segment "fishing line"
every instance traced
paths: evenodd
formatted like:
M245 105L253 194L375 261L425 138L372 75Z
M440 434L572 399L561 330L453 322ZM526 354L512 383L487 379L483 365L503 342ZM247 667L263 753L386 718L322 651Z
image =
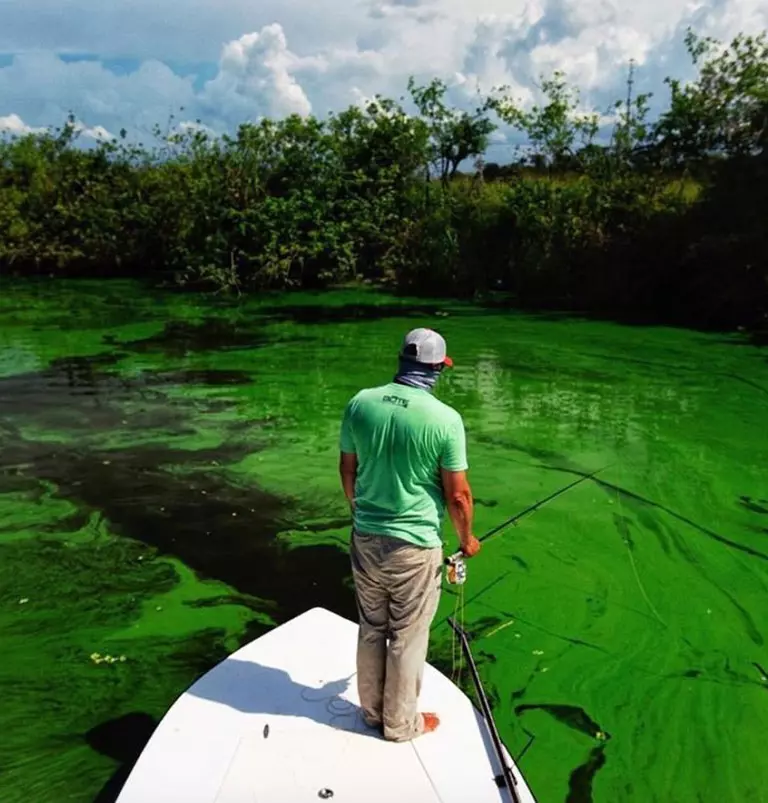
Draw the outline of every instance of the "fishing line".
M481 709L488 734L491 739L496 757L500 765L501 773L496 776L495 780L500 789L505 785L514 803L521 803L516 787L518 782L513 773L506 759L503 748L493 716L491 707L481 681L469 644L466 631L452 619L449 619L449 623L461 643L462 650L466 657Z
M463 633L466 607L465 601L464 586L466 579L466 569L463 552L460 550L444 559L447 569L446 575L449 583L458 586L454 608L453 621L459 620L460 628ZM501 532L510 525L514 525L526 515L533 512L554 499L580 484L594 477L613 464L609 464L589 474L582 475L576 480L535 502L504 521L484 534L478 540L482 542ZM461 678L463 652L461 648L461 641L455 629L451 641L451 678L454 683ZM471 601L476 600L483 593L498 582L502 578L498 578L478 594L472 596ZM457 651L460 658L457 666ZM448 622L452 621L449 616Z
M507 527L516 523L523 517L539 508L581 483L593 478L599 473L609 468L612 464L607 465L589 474L582 475L576 480L561 488L544 498L538 501L511 517L483 535L478 541L482 542L486 540L500 532Z
M608 490L615 490L627 498L632 499L654 508L662 511L686 524L705 535L727 546L763 560L768 561L768 554L747 546L730 540L662 504L627 489L600 479L595 479L596 484ZM579 473L572 469L549 466L544 466L546 470L558 471L565 473Z
M619 533L622 538L622 542L625 544L635 578L639 589L650 609L656 618L665 628L669 626L666 623L660 616L650 599L640 578L628 538ZM617 488L616 497L619 509L619 514L622 521L626 522L621 501L621 493ZM619 476L619 484L623 485L621 474L621 467L618 468Z
M501 745L488 701L469 647L466 631L464 630L466 569L463 552L460 550L444 559L447 567L446 578L450 584L458 585L454 608L454 615L447 620L453 631L451 680L455 685L459 686L463 664L462 657L466 658L483 711L484 718L503 772L496 779L499 786L506 786L513 800L517 803L519 799L516 788L517 781L514 777L504 757ZM501 532L508 527L574 487L592 478L608 466L583 476L532 504L487 532L478 540L482 542ZM507 572L472 597L473 601L510 573ZM507 622L496 628L491 632L497 632L513 623ZM459 665L456 659L457 647L459 648ZM531 739L522 753L530 746Z
M456 685L460 684L463 665L463 660L464 656L460 646L458 637L454 634L452 641L452 664L451 681ZM465 611L465 605L464 584L462 583L459 587L454 607L453 619L458 620L462 629L464 625Z
M454 635L451 640L451 681L455 684L456 670L456 656L458 641L454 633ZM455 596L455 601L453 613L453 618L454 620L458 617L459 603L461 595L461 587Z
M589 474L580 475L578 479L559 489L542 499L537 501L490 530L478 539L479 542L483 542L496 535L511 525L514 525L526 515L533 512L554 499L580 484L595 477L599 473L614 465L609 464ZM445 560L450 565L452 561L454 564L461 559L463 554L460 550L449 557Z
M464 588L463 584L460 593L460 625L463 631L465 620L465 611L466 609L464 597ZM463 667L464 652L460 651L460 660L457 681L460 685L461 679L461 675Z

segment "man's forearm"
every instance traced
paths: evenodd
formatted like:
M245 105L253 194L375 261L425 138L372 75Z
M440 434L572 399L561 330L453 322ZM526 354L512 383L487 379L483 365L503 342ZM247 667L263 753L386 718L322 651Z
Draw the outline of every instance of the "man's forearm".
M356 482L356 472L341 471L341 480L343 489L346 497L351 508L354 510L355 482Z
M342 487L351 509L354 511L354 503L356 479L358 468L357 458L354 453L341 451L339 462L339 470Z
M473 501L471 493L458 493L448 498L447 503L448 511L460 543L463 546L467 543L472 535L473 515Z

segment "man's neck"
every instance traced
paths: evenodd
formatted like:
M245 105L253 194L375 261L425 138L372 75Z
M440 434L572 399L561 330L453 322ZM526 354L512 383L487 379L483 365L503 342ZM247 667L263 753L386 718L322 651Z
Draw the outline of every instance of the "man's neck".
M431 389L419 387L410 383L407 381L403 381L403 377L397 376L393 379L393 383L397 384L403 387L407 387L411 388L415 390L427 390L428 393Z

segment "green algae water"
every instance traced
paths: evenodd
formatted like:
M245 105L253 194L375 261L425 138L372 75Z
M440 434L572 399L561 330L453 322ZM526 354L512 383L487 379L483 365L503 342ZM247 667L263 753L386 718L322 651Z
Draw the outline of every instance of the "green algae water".
M391 379L400 338L413 325L434 325L446 336L456 367L441 379L436 393L465 415L478 536L583 475L599 472L488 540L469 565L462 606L455 588L446 585L433 631L430 659L471 693L470 677L453 649L448 615L462 616L502 736L540 801L768 801L764 738L768 728L768 425L768 353L730 337L484 310L465 305L417 302L357 290L237 301L147 290L132 282L0 285L0 802L114 801L132 763L176 695L235 647L316 604L355 618L347 554L350 521L337 475L339 418L345 402L360 387ZM451 552L456 541L447 523L445 533Z

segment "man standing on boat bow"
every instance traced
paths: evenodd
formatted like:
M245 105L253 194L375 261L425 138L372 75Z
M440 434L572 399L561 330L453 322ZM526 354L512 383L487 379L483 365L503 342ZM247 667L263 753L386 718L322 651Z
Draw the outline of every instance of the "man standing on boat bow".
M473 497L467 478L466 438L461 414L431 394L443 369L452 366L443 337L431 329L417 328L406 334L399 357L399 370L391 383L359 391L347 404L342 420L340 442L340 470L342 485L353 514L351 561L359 619L357 658L357 683L363 714L368 726L380 728L386 740L405 741L435 729L440 722L434 713L420 713L417 708L431 625L438 605L442 579L443 547L440 534L446 508L456 531L462 553L471 558L481 547L472 533Z

